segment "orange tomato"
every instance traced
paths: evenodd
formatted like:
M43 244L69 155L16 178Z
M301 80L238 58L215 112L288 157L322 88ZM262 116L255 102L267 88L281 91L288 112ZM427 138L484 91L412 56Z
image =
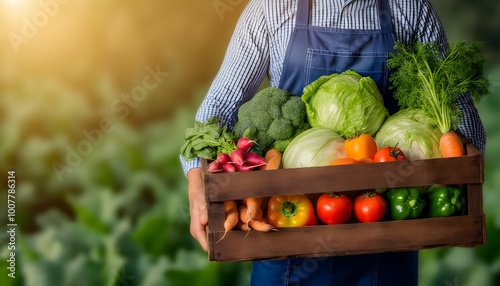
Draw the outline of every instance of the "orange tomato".
M330 164L331 165L342 165L352 164L356 164L360 163L356 160L352 158L346 157L348 158L338 158L333 160Z
M375 140L371 135L367 134L359 134L361 135L346 139L344 145L345 151L347 156L356 160L364 159L365 158L374 159L375 154L378 150L377 144Z
M356 161L359 163L373 163L374 161L373 159L369 158L363 158Z

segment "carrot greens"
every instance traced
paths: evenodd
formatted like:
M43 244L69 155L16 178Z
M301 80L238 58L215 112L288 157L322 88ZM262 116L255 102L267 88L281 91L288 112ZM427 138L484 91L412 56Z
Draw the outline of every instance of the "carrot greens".
M476 104L488 93L489 81L483 76L483 66L485 59L480 50L480 43L476 42L468 43L462 41L450 46L446 52L438 45L434 43L425 43L417 42L411 45L406 45L398 41L395 47L396 53L392 54L387 64L389 68L394 70L390 78L395 90L394 96L398 101L401 108L421 109L432 119L443 134L447 132L456 130L462 114L457 102L459 95L469 92Z

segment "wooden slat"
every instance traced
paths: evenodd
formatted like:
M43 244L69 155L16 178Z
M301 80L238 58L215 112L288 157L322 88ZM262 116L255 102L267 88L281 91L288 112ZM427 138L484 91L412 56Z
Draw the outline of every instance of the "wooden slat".
M286 169L236 173L205 174L205 181L210 201L221 201L233 199L240 199L251 196L256 197L273 195L281 195L301 193L307 194L334 191L339 192L346 191L409 186L424 186L432 184L470 184L483 182L482 155L472 155L453 158L420 160L401 162L394 162L333 166Z
M470 184L466 186L467 204L467 210L468 214L475 215L483 214L483 207L482 188L482 184Z
M343 255L414 250L438 247L466 246L483 245L485 242L484 215L471 215L442 218L422 219L407 221L394 221L371 223L359 223L325 226L318 226L284 229L269 233L234 231L229 232L225 239L214 245L209 255L211 260L222 261L239 261L269 259L278 259L288 257L311 257ZM222 233L210 233L211 240L216 241L220 239Z

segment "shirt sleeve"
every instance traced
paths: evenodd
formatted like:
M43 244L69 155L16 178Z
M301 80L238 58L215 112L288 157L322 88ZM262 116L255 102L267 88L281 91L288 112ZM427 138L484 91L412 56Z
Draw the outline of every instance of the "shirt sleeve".
M262 82L268 70L269 62L268 32L264 10L264 1L260 0L251 0L244 9L237 23L224 57L222 64L218 72L196 114L195 121L204 122L210 118L217 117L220 119L221 125L226 126L231 130L234 126L237 120L237 114L239 107L256 93ZM187 162L180 156L181 164L185 175L191 168L200 167L200 159Z

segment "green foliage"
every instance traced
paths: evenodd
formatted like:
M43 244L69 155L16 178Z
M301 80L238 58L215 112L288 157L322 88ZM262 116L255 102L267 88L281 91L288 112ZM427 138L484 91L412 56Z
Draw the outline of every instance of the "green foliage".
M395 70L391 75L390 79L395 89L394 95L402 108L421 109L434 120L442 133L455 129L460 122L461 113L457 103L458 96L469 91L477 104L489 91L489 81L483 76L483 67L485 60L480 48L480 43L476 42L468 43L461 41L451 46L448 51L443 51L436 43L413 43L410 47L400 42L395 45L396 52L388 61L388 67Z
M195 122L195 126L187 129L184 137L185 141L180 150L181 154L185 160L190 161L198 157L211 160L215 160L218 154L223 153L229 154L236 148L235 135L225 127L220 127L220 120L217 118L211 118L204 122Z
M0 274L8 286L108 285L117 286L128 285L203 285L204 281L213 281L218 285L230 285L247 277L248 265L243 263L233 265L209 263L206 255L189 233L189 209L187 199L187 184L179 164L179 149L183 142L184 133L195 112L181 109L170 119L150 124L146 129L135 128L112 116L115 127L114 131L104 134L101 141L91 145L91 151L72 166L67 159L68 147L78 151L78 145L90 139L84 136L74 136L61 130L47 128L44 138L27 132L8 140L0 141L2 171L13 166L17 171L18 176L16 200L18 226L16 256L16 279L6 278L8 273L6 257L10 254L3 247L0 252ZM3 134L9 124L21 128L23 122L39 116L36 110L25 113L23 121L13 114L0 125ZM54 160L70 167L70 171L64 172L59 180L50 165ZM3 98L12 101L13 105L22 106L27 99L14 94ZM50 105L57 110L62 110L57 104L66 104L58 101L49 103L41 103L37 110L42 110ZM75 124L88 131L95 128L91 125L81 126L83 120L75 115ZM57 112L46 112L45 121L58 121L50 116L59 116ZM82 103L79 109L87 108L89 103ZM0 221L4 226L6 222L2 215ZM7 205L2 195L0 203ZM180 284L178 279L186 279Z

